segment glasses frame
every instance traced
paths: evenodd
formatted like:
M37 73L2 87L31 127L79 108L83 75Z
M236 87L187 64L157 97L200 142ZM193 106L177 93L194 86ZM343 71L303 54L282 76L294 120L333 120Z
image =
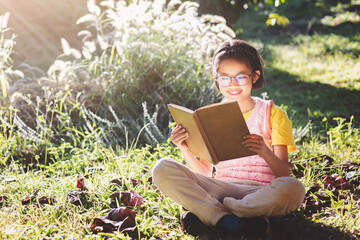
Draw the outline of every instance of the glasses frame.
M222 75L217 74L217 76L215 78L216 82L218 83L220 87L226 87L230 85L231 84L231 80L234 78L236 82L239 86L244 86L248 84L251 80L251 76L252 78L253 74L245 74L241 73L236 76L232 76ZM249 77L249 81L244 84L240 84L237 79L238 75L239 76L242 75L247 75ZM220 84L219 78L223 76L231 78L230 79L229 84L225 86Z

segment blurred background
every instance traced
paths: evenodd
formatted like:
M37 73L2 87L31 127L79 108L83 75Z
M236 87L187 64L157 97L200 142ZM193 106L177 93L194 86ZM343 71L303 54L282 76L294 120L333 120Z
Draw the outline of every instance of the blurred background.
M71 1L67 0L61 1L47 1L33 0L29 1L23 0L0 0L0 14L2 15L9 11L11 15L8 25L17 36L16 41L13 58L16 63L26 62L40 67L46 69L56 57L61 54L60 38L64 37L73 45L78 48L81 46L81 39L77 37L77 32L81 31L81 26L76 25L76 20L87 12L86 4L86 0L81 0Z

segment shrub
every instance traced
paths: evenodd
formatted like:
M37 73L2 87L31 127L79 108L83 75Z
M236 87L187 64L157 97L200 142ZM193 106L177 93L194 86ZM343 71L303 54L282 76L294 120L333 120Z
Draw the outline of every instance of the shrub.
M6 106L8 102L9 88L9 83L13 77L14 78L23 77L23 73L21 71L13 69L12 61L10 57L15 41L14 43L15 34L11 33L9 28L7 27L10 14L6 13L0 16L0 77L1 89L2 89L0 97L0 106Z
M139 140L142 143L153 143L166 141L169 131L169 115L166 104L170 102L196 108L219 100L220 96L212 85L211 60L212 53L221 42L236 36L226 24L225 19L219 16L207 15L198 16L198 4L193 2L170 1L167 5L162 0L133 2L106 0L97 5L94 0L89 0L87 4L89 12L76 22L83 25L85 29L77 34L84 39L81 51L72 48L65 39L61 39L63 53L49 68L46 77L42 77L39 86L20 90L22 94L16 94L12 104L25 108L22 118L27 118L24 122L34 129L39 125L36 114L42 110L44 120L52 128L62 125L58 116L69 115L73 125L90 130L88 120L102 129L102 139L107 138L106 143L119 142L125 144L126 139L135 139L140 132L144 132ZM58 92L66 99L62 104L68 107L55 111L54 115L44 113L50 103L62 97L54 97ZM24 98L28 92L30 97ZM110 131L114 134L107 135Z
M169 115L165 104L172 102L194 108L211 103L217 100L219 96L212 85L210 59L214 50L222 41L230 39L235 36L234 32L228 27L222 17L208 15L198 16L197 10L199 6L198 3L173 1L166 5L164 1L143 1L128 3L124 1L116 1L109 0L101 2L99 7L94 1L88 1L89 13L79 19L77 24L86 24L86 29L78 34L84 38L81 53L70 47L66 40L62 39L64 55L50 67L48 73L49 77L62 85L73 87L75 85L97 86L99 96L87 106L98 116L111 116L108 106L110 105L126 124L131 139L135 137L145 125L145 136L148 143L165 141L168 134Z

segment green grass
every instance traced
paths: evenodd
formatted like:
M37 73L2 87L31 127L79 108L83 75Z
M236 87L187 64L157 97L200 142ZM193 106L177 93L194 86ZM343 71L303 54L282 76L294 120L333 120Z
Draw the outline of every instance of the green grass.
M147 182L151 174L150 169L159 157L172 156L179 159L179 153L173 148L164 145L153 149L154 153L150 153L150 148L146 147L127 151L121 150L114 151L110 148L94 147L97 149L73 149L74 153L62 160L49 166L43 166L38 170L25 171L25 166L20 163L14 163L2 172L0 192L9 198L8 204L1 208L0 217L0 239L33 239L47 236L66 238L72 237L76 239L94 238L90 233L86 226L91 223L94 217L102 216L112 207L109 195L116 190L134 190L145 198L144 203L144 209L137 209L137 220L139 231L142 236L152 236L165 237L175 234L179 236L183 235L177 222L181 209L170 200L166 198L162 201L159 194ZM85 183L89 190L89 200L91 207L83 206L79 207L70 204L66 198L68 191L76 189L76 177L85 177ZM35 188L40 188L38 196L54 197L57 201L54 206L49 205L42 208L21 205L21 198L32 193ZM111 180L120 177L124 179L123 188L110 183ZM140 180L142 183L134 187L130 182L130 178Z
M336 27L317 25L311 35L305 33L302 25L297 26L298 31L288 30L270 29L262 34L253 35L257 32L252 28L261 29L256 19L244 32L244 39L262 46L266 65L265 77L267 81L266 87L254 93L259 96L264 92L279 105L286 105L289 110L288 115L294 115L293 122L295 126L304 125L310 120L319 123L325 117L330 120L334 117L343 117L348 119L352 116L356 117L354 123L359 128L360 111L357 107L360 103L360 80L359 76L360 62L359 54L360 48L359 24L346 24ZM297 19L292 24L299 24Z
M40 164L34 168L30 168L21 161L13 162L7 167L3 168L0 178L0 193L8 196L8 201L0 210L0 239L39 239L44 237L86 239L94 239L98 237L92 234L87 227L95 217L104 216L109 210L115 206L110 200L109 195L115 191L133 190L144 197L144 206L136 209L137 215L138 237L143 238L174 238L189 239L193 238L182 231L179 222L179 216L183 208L151 187L152 183L147 181L151 174L151 169L158 159L164 157L171 157L179 161L183 161L179 150L166 143L153 147L149 146L125 149L120 148L114 149L93 143L83 148L73 147L71 151L50 165ZM296 236L292 239L307 239L315 233L321 236L325 233L339 239L345 239L352 234L357 232L360 227L358 201L353 193L360 190L359 185L353 189L340 191L342 198L331 200L331 206L326 208L319 214L315 214L311 217L304 217L301 209L283 218L273 219L273 229L276 239L284 239L288 236ZM308 187L316 183L321 183L320 176L327 172L332 173L336 172L344 176L345 170L334 168L330 170L324 169L323 164L309 158L324 154L331 156L335 160L334 165L350 160L359 162L360 148L359 131L342 119L338 119L338 126L328 129L328 141L320 141L320 137L309 132L302 142L298 144L298 150L291 154L294 164L299 164L310 161L311 164L306 167L300 180ZM69 191L76 189L76 181L78 177L84 177L86 186L89 190L89 204L85 206L75 206L69 203L66 197ZM40 208L32 205L22 206L21 199L25 196L31 194L36 187L40 189L38 196L54 197L57 202L53 205L46 205ZM120 186L110 183L111 179L120 178L124 179L124 184ZM114 239L125 239L124 235L117 233L107 233ZM133 186L129 179L139 180L140 184ZM57 149L50 149L54 156ZM218 239L228 239L223 236L217 236ZM210 237L204 234L203 238Z
M130 239L121 233L92 234L87 227L95 217L102 217L115 206L108 196L115 191L133 190L144 197L144 205L135 209L137 213L138 238L167 239L195 239L182 231L179 221L179 215L184 209L167 197L156 191L148 180L151 175L151 169L160 157L170 157L183 162L180 152L168 142L152 146L139 146L129 143L130 147L125 147L127 140L121 139L122 146L119 142L110 141L111 145L106 145L103 136L114 139L112 128L101 125L89 116L83 127L69 120L71 115L85 115L79 108L78 99L71 99L71 105L65 106L63 97L53 99L53 106L48 101L44 107L48 110L48 117L52 112L61 117L56 121L59 139L54 139L50 130L56 128L44 120L41 114L37 115L39 122L34 125L45 142L37 143L19 135L19 129L11 127L13 120L8 118L6 110L1 110L1 118L5 120L0 125L0 195L5 194L9 199L0 209L0 239ZM293 164L302 170L299 178L308 189L316 183L324 190L323 175L338 174L343 177L349 176L349 170L337 167L348 160L360 163L360 139L359 134L360 114L359 55L360 43L359 26L346 22L336 26L320 24L320 17L306 34L311 15L303 18L290 19L293 29L265 29L266 16L259 13L258 22L250 12L242 23L244 39L262 46L267 68L265 74L268 83L265 88L254 92L258 97L264 92L279 105L283 106L291 119L293 127L299 129L311 121L310 129L297 143L297 150L290 154ZM356 185L347 190L339 190L339 195L334 197L330 191L323 190L326 197L330 197L329 204L310 215L302 208L284 217L272 219L274 239L344 239L359 238L360 230L360 187ZM67 199L67 192L76 189L77 177L85 177L85 183L89 190L89 204L85 206L73 206ZM38 196L54 197L57 203L39 208L32 205L22 206L21 199L33 192L35 188L40 189ZM335 160L329 167L313 157L326 155ZM121 187L110 183L112 179L120 177L125 181ZM204 235L199 239L228 239L228 236L214 236ZM329 9L327 14L340 13L342 9ZM354 178L359 177L360 171L357 167L352 173ZM133 186L130 179L140 180L140 184ZM39 67L49 64L42 62ZM19 49L27 47L18 45Z

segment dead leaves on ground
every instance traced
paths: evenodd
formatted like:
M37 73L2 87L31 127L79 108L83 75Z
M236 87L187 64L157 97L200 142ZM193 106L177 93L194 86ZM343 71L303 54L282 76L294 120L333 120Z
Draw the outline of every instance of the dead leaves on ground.
M78 178L77 180L76 187L80 190L72 190L67 194L67 198L70 203L77 206L87 206L88 201L87 200L87 190L88 190L85 184L84 178Z
M129 191L131 192L124 191L120 192L116 192L112 193L109 197L113 199L120 199L126 206L135 207L139 206L143 204L143 197L137 194L135 191L131 190Z
M55 198L51 197L43 196L37 199L37 195L40 189L36 188L35 189L31 194L24 197L21 200L22 205L27 205L32 204L35 206L40 207L46 205L44 204L50 205L54 205L56 202Z
M135 220L136 216L136 212L126 207L118 207L120 208L115 208L110 211L104 218L94 218L92 224L88 226L93 232L108 232L119 231L122 233L131 233L135 232L136 228L136 222Z
M133 208L143 205L143 197L138 194L133 190L128 191L118 191L113 193L108 197L125 205L117 208L112 209L104 218L94 218L93 223L87 227L94 232L109 232L118 231L122 233L126 233L131 234L135 232L136 228L136 222L135 220L136 216L136 212L130 209L130 207ZM123 179L119 178L118 179L114 179L110 182L124 187ZM136 186L142 182L140 180L130 179L125 180L130 181L133 186Z
M306 216L310 217L318 214L326 208L331 206L331 200L346 199L349 192L354 194L357 190L356 189L360 182L360 164L349 161L349 160L341 164L334 164L334 159L326 155L316 157L312 158L300 164L296 164L292 165L292 173L298 178L304 177L305 169L314 163L321 165L323 174L320 179L320 183L315 183L310 187L306 193L303 205L304 212ZM339 169L346 173L341 177L339 174L334 172ZM359 205L360 203L360 199L355 199Z
M135 222L136 215L136 211L131 210L135 208L143 205L143 197L141 196L133 190L128 191L117 191L112 193L109 197L116 202L116 205L121 204L126 205L112 209L105 217L101 218L94 218L93 222L88 227L91 231L96 232L109 232L118 231L122 233L126 233L131 234L136 232L136 220ZM143 184L146 188L147 184L152 184L152 179L150 176L145 183L140 180L129 178L124 179L122 178L117 178L110 181L111 183L116 184L119 188L120 186L123 190L127 190L132 187L136 187L138 184ZM125 183L130 183L131 185L130 187Z
M9 198L5 195L0 195L0 207L1 207L6 204L6 203L8 199Z

